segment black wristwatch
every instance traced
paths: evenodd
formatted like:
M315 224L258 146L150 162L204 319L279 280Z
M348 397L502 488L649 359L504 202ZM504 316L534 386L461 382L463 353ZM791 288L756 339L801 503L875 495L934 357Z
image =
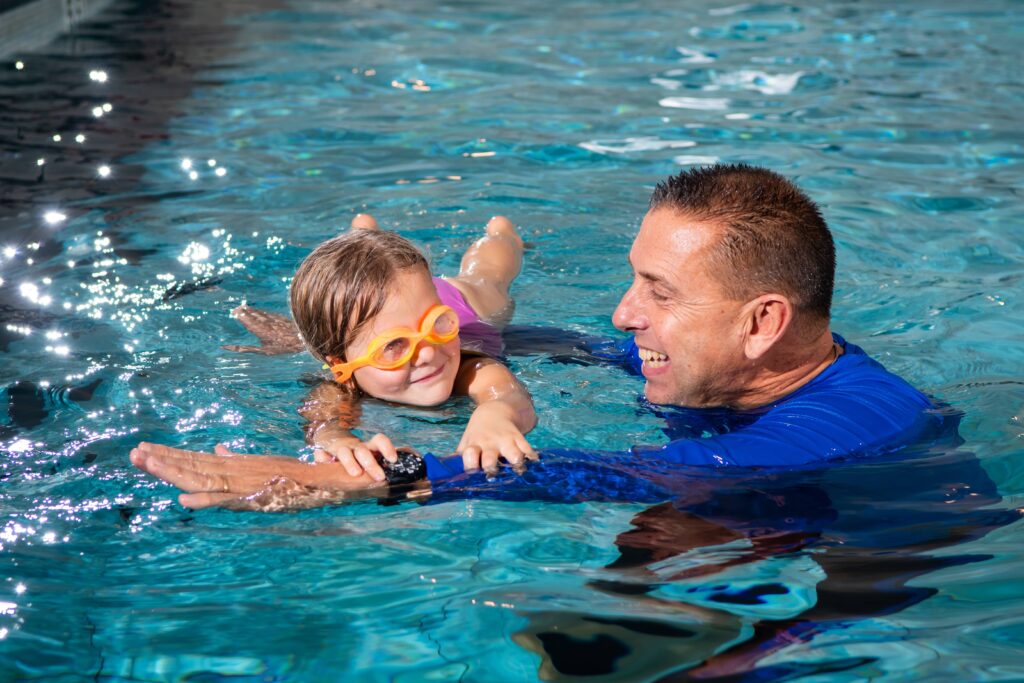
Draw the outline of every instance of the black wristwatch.
M381 463L387 482L392 486L412 483L426 478L427 472L426 465L421 455L409 448L399 448L398 453L398 460L394 463L385 460Z

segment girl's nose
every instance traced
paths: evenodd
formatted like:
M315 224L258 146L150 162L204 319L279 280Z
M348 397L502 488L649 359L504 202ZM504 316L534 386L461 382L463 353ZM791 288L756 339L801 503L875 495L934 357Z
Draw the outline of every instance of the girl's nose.
M428 364L433 361L433 359L437 351L434 345L429 343L421 343L417 348L413 360L413 364L418 366Z

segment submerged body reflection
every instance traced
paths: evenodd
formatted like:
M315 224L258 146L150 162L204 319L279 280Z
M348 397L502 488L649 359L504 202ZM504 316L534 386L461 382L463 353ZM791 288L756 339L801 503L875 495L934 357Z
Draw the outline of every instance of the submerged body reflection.
M526 612L530 624L515 635L515 641L541 655L540 676L545 679L654 680L777 680L856 668L875 660L856 657L810 663L759 664L768 656L865 619L885 617L922 602L938 592L920 579L935 570L988 560L989 554L949 551L1021 518L1020 510L999 508L1002 497L974 454L960 450L954 428L941 443L872 460L797 471L711 471L681 467L635 456L573 452L554 453L520 477L484 482L472 477L435 492L436 498L461 497L539 498L555 501L606 500L661 501L632 518L632 528L617 535L618 558L606 566L606 575L589 583L592 588L633 604L627 615L600 615L567 611ZM757 607L784 598L791 589L778 577L731 587L726 570L771 559L812 562L821 576L807 605L794 615L757 617ZM728 544L729 552L694 552Z

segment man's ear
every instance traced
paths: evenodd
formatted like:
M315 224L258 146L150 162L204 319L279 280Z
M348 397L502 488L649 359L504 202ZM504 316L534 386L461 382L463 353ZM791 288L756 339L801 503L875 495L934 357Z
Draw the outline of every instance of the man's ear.
M744 335L744 351L748 359L755 360L764 356L786 332L792 322L794 310L792 302L785 295L774 293L760 296L746 304L743 309Z

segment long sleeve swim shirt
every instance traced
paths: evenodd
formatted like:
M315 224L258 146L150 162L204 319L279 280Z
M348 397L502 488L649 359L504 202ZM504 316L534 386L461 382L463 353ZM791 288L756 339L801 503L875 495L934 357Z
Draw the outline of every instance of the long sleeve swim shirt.
M721 409L691 409L647 405L665 419L671 442L661 446L636 445L630 451L652 465L716 467L791 468L884 453L948 430L950 415L939 410L929 398L866 354L861 348L833 334L843 353L827 368L802 387L787 396L757 410L744 412ZM439 459L429 454L426 458L428 478L436 484L463 472L460 458ZM623 365L634 374L639 374L640 360L635 342L631 338L603 358Z

